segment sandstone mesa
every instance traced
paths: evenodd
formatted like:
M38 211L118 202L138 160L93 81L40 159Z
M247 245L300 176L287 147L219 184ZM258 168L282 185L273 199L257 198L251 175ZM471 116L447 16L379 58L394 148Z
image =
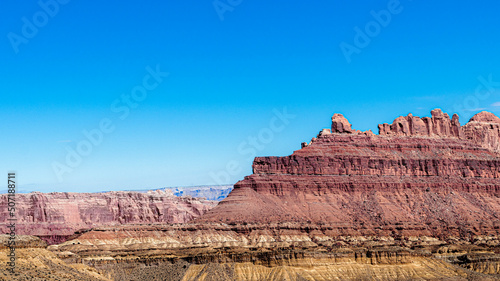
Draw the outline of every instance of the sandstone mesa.
M217 206L195 221L202 222L245 223L308 222L326 224L338 235L425 235L438 237L449 235L465 237L475 235L497 235L500 224L500 119L491 113L485 112L477 113L465 126L460 126L457 114L451 118L440 110L434 109L431 117L420 118L411 115L396 118L392 124L379 124L380 135L353 130L346 118L339 114L333 115L331 129L324 129L308 144L303 144L303 148L286 157L256 157L253 164L253 174L236 184L230 195Z

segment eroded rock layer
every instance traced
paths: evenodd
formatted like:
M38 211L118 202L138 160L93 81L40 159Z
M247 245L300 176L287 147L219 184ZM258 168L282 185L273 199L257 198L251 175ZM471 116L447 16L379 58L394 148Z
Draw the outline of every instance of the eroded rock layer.
M196 224L164 225L146 226L142 225L107 228L96 228L70 241L48 247L59 258L67 262L93 266L104 276L113 280L284 280L492 280L487 274L498 274L500 266L500 255L497 254L500 243L497 237L477 236L470 239L462 239L450 236L442 240L431 237L402 236L394 238L389 236L340 236L331 226L305 223L233 224Z
M16 234L21 235L33 235L38 236L50 243L61 242L71 237L76 231L98 226L128 224L133 223L183 223L201 215L217 204L217 202L189 197L175 197L171 190L159 191L145 193L133 192L79 193L33 193L16 195ZM0 221L6 221L9 216L7 205L7 195L0 195ZM3 233L8 233L7 224L1 224L0 229Z
M440 110L432 110L432 117L419 118L411 115L397 118L392 125L380 125L380 135L352 130L348 121L340 114L333 115L331 130L322 130L319 135L301 149L286 157L258 157L254 159L252 175L237 183L231 194L216 207L200 218L198 222L251 223L298 222L326 223L330 225L340 234L375 235L424 235L440 237L444 235L468 236L475 235L498 235L500 227L500 155L499 151L500 129L500 119L491 113L483 112L476 115L465 126L461 126L456 115L451 118Z

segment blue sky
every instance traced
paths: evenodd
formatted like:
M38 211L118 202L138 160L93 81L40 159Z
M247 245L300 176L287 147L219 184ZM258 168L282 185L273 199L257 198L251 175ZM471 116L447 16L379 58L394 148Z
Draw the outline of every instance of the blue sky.
M267 1L105 1L20 1L7 0L1 2L0 47L0 130L1 172L17 171L20 190L57 191L91 191L154 188L235 182L250 174L253 155L288 155L315 136L322 128L329 128L332 113L343 113L356 129L376 131L377 123L390 122L398 116L409 114L428 116L431 109L438 107L449 113L459 113L462 125L477 111L488 110L499 114L500 64L500 2L494 1L439 3L415 0L387 1L299 1L271 3ZM82 131L98 130L103 119L112 129L92 144ZM141 94L145 79L149 89L133 107L121 101L122 95ZM68 164L68 151L77 151L79 145L86 155ZM164 75L156 81L147 67ZM341 45L357 51L346 56ZM124 111L115 110L119 106L128 108L129 114L124 118Z

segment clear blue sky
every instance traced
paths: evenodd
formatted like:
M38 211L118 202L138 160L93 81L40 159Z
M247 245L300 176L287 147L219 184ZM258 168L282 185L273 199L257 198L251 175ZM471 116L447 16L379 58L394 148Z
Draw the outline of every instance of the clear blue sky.
M17 171L21 190L58 191L91 191L153 188L217 183L212 174L222 183L226 180L233 183L251 173L252 149L259 155L289 155L324 128L329 128L332 113L343 113L356 129L376 131L377 124L408 114L428 116L431 109L438 107L449 113L459 112L463 124L476 112L482 109L499 112L499 84L490 85L490 92L474 92L482 85L478 76L500 82L500 1L443 1L401 0L398 6L394 1L286 1L234 0L217 2L218 13L212 1L69 1L65 4L42 0L48 13L35 1L5 0L0 5L0 94L0 172ZM66 156L86 139L83 131L97 129L101 120L108 120L115 131L106 134L73 168L67 165ZM124 120L123 102L121 111L111 109L113 103L144 84L157 86L131 110ZM158 84L148 75L147 66L170 74ZM284 122L272 116L284 109L295 117ZM54 163L67 166L62 181L55 174ZM346 59L341 45L357 49ZM249 145L248 137L257 137L258 145ZM381 23L373 24L374 14L380 14ZM370 35L356 33L367 28Z

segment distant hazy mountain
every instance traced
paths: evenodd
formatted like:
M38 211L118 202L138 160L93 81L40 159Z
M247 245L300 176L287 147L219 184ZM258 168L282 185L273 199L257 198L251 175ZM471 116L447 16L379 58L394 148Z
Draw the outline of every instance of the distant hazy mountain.
M233 185L218 185L214 186L201 186L179 187L168 187L157 189L126 190L125 191L145 193L151 190L171 190L175 196L179 197L186 196L190 196L194 198L205 198L208 200L221 201L228 196L228 194L233 190ZM29 193L34 191L30 190L21 189L16 191L16 193ZM91 192L94 193L106 193L111 191L109 190L105 190L97 192ZM0 194L7 194L7 190L0 190Z
M163 188L163 190L168 189L173 191L174 195L179 196L190 196L200 198L205 198L208 200L213 200L220 201L227 197L232 190L234 185L222 185L220 186L203 186L181 187L171 187Z

